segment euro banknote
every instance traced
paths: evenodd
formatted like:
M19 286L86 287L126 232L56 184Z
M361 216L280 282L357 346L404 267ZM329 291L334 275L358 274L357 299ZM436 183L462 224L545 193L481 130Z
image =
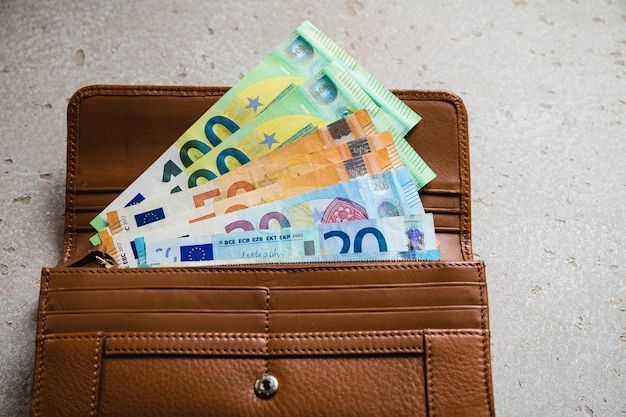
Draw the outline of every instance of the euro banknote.
M403 167L402 162L394 146L394 153L390 155L388 150L384 149L355 157L332 165L324 166L314 170L308 170L312 166L305 163L294 165L280 173L285 173L285 177L276 177L277 181L249 192L236 195L230 198L213 201L213 211L215 215L219 215L246 208L283 199L300 194L307 193L323 188L328 187L357 178L378 174ZM303 168L298 172L299 167Z
M308 21L301 25L263 60L250 71L206 112L138 178L90 223L97 230L102 230L106 225L105 212L139 202L162 184L170 181L181 173L203 155L210 152L226 138L237 131L292 88L302 83L312 74L332 62L337 62L345 68L360 82L367 93L380 105L384 102L393 103L392 119L400 136L419 122L420 117L386 89L353 58ZM404 159L411 159L409 166L414 166L414 175L422 181L428 182L434 175L405 141L398 144Z
M381 132L381 135L376 136L376 130L366 110L360 110L330 124L322 127L303 137L282 146L252 160L234 170L237 177L253 177L261 170L265 172L269 169L277 169L281 163L285 167L290 159L295 155L319 153L319 157L336 162L352 157L364 152L369 152L366 146L375 146L379 149L383 147L380 142L385 142L385 146L389 146L390 132ZM180 187L171 188L171 184L156 191L152 198L189 190L195 191L201 189L208 184L219 182L233 183L235 177L232 170L208 182L184 190ZM229 196L240 191L246 191L253 188L251 184L243 180L238 183L238 187L230 188ZM344 147L340 145L350 144ZM374 142L372 145L367 142Z
M351 57L322 32L309 23L305 23L300 28L302 35L317 45L324 45L319 50L321 55L325 55L326 59L332 60L334 56L341 56L340 62L350 62L350 74L380 108L389 106L394 110L387 115L394 126L392 130L396 144L403 159L403 163L410 168L419 189L436 177L434 173L403 137L410 129L418 123L421 117L404 104L390 91L386 88L374 77L363 68L355 59Z
M160 240L137 239L136 245L139 249L141 267L170 266L201 266L227 264L246 264L272 262L317 262L355 260L404 260L408 259L439 260L440 256L436 240L432 214L423 214L380 218L298 227L292 227L200 236L194 236Z
M320 168L311 170L315 165L310 163L311 159L307 154L301 156L301 163L293 163L284 169L273 172L271 166L264 178L246 178L255 189L229 197L226 190L220 194L210 191L196 195L194 199L183 199L174 194L166 198L159 199L158 206L145 210L153 200L112 213L107 214L111 224L111 234L120 234L141 228L143 232L165 227L172 228L179 224L191 223L221 215L233 211L327 187L361 177L378 174L402 167L400 158L395 154L390 155L386 148L335 163L319 164ZM110 229L105 229L99 233L105 233ZM238 181L232 185L239 187ZM221 187L213 190L221 191Z
M348 116L318 130L313 133L225 175L221 176L206 184L172 194L168 194L145 200L137 204L111 211L107 213L109 228L105 229L112 234L122 233L144 227L148 228L160 227L159 222L177 216L179 221L188 220L212 213L211 209L213 201L253 190L267 184L263 183L265 174L272 176L272 170L277 171L283 170L282 175L288 174L291 166L295 164L294 158L304 155L317 155L317 157L306 158L305 162L311 162L312 158L317 158L318 163L326 158L329 165L374 151L389 148L393 154L393 140L388 132L376 133L358 139L354 138L364 133L375 131L367 113L363 110ZM187 213L194 210L197 213Z
M307 226L324 223L331 223L424 213L417 188L407 167L372 176L356 179L330 187L303 194L191 223L183 224L178 223L171 227L160 227L148 233L137 231L114 235L109 235L102 232L102 241L107 247L108 252L113 256L122 268L138 266L137 259L137 252L134 242L135 238L162 239L190 235L205 235L284 227Z
M175 188L186 189L214 179L303 136L318 128L353 112L364 109L368 112L375 126L378 131L391 130L393 136L395 128L386 115L392 111L390 102L379 108L354 80L346 70L336 63L330 63L319 72L274 103L265 111L185 169L183 174L170 181Z

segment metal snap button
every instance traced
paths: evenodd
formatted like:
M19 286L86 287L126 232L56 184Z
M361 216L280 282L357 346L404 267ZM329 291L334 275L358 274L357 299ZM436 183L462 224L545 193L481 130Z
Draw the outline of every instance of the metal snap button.
M273 375L265 374L258 378L255 383L254 387L256 395L260 398L264 399L268 399L274 396L278 389L278 381Z

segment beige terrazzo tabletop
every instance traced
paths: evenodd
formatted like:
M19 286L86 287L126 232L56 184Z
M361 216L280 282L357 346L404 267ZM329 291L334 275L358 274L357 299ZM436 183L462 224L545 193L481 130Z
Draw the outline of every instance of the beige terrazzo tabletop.
M57 264L61 256L64 202L66 104L75 90L89 84L233 85L301 22L308 19L348 51L389 88L442 89L460 94L469 112L472 177L473 238L475 257L486 261L489 288L495 403L498 416L626 416L626 260L624 240L626 207L625 137L622 118L626 115L626 3L622 0L559 1L489 0L464 1L358 0L308 2L300 0L226 1L67 1L1 0L0 9L0 417L28 415L40 268Z

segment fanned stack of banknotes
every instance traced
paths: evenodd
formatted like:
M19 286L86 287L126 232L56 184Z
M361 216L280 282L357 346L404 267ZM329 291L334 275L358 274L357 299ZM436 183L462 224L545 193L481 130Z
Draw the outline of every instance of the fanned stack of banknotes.
M436 176L403 137L422 119L374 78L355 60L309 22L305 22L214 104L139 177L90 223L99 232L91 238L93 244L104 244L120 267L192 266L288 262L333 262L367 260L436 260L440 258L432 214L425 213L417 191Z

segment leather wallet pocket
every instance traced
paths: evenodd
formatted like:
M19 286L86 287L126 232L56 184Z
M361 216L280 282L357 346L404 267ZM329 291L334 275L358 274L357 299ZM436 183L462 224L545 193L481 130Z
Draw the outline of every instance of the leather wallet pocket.
M51 269L43 272L32 415L167 416L202 415L260 416L280 415L299 416L401 416L491 415L493 408L490 383L488 317L483 265L479 262L443 263L399 263L378 264L296 265L194 269L170 269L110 271L91 269ZM262 385L269 374L276 382L278 388Z

